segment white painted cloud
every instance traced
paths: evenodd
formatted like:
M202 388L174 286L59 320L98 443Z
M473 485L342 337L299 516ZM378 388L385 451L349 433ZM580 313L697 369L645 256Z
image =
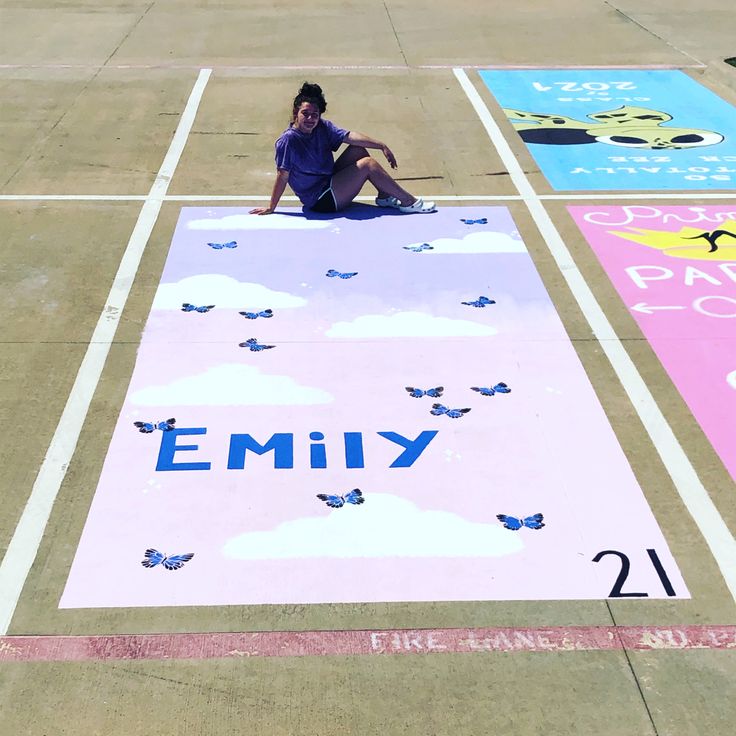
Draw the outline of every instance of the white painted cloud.
M230 231L241 230L300 230L323 229L331 226L331 221L327 219L323 220L311 219L296 215L286 215L278 213L264 216L244 214L228 215L221 218L208 218L193 220L186 225L189 230L226 230Z
M735 389L736 389L736 369L728 374L726 379L729 385Z
M202 373L178 379L167 385L146 387L135 392L129 399L133 404L148 406L219 406L246 405L255 406L278 405L310 405L331 403L335 398L323 389L299 385L289 376L264 374L258 367L236 364L224 364L212 368Z
M487 336L497 334L496 328L471 321L432 316L421 312L399 312L392 315L363 315L350 322L336 322L325 333L328 337L345 338L413 337Z
M481 231L468 234L461 239L451 238L439 238L428 242L434 250L423 250L420 255L466 254L493 253L526 253L527 249L522 241L514 239L506 233L491 231ZM418 246L422 243L412 243L411 246Z
M182 304L188 302L198 306L202 305L213 304L220 308L279 309L305 306L307 302L304 298L286 292L276 291L258 283L242 282L228 276L216 274L203 274L185 278L176 283L160 284L153 303L153 309L180 309Z
M223 547L223 554L229 558L250 560L308 558L345 558L426 557L450 558L465 557L497 557L515 553L523 548L522 535L505 529L499 525L471 522L453 513L442 511L423 511L407 500L390 494L365 494L365 504L326 510L326 516L303 518L283 523L270 531L249 532L228 540Z

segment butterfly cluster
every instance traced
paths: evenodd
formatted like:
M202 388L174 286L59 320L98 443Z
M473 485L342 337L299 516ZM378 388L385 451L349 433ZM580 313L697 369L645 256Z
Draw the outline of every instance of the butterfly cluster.
M437 416L445 415L451 418L460 418L472 410L469 408L451 409L444 405L443 404L435 403L430 411L431 414Z
M224 243L220 243L208 242L207 245L212 248L216 250L227 249L233 249L237 247L237 241L231 241Z
M468 225L481 224L487 224L487 218L483 217L478 219L471 219L461 218L460 221Z
M258 352L276 347L275 345L260 344L256 338L250 338L244 342L239 343L239 347L247 347L250 351L254 352Z
M249 319L256 319L260 317L265 318L269 318L273 317L273 309L266 309L261 311L256 312L240 311L239 314Z
M145 559L141 561L141 565L147 568L152 568L160 565L167 570L177 570L183 567L184 564L193 558L194 553L189 553L169 556L153 548L148 548L144 554Z
M423 243L417 246L403 246L403 249L413 252L418 253L427 250L433 250L434 247L427 243Z
M434 398L439 398L442 394L445 388L441 386L425 390L418 388L406 386L405 389L412 398L420 398L424 396L428 396Z
M503 382L499 382L492 387L471 387L471 391L472 390L479 393L483 396L492 396L497 393L504 394L510 393L511 391L507 384Z
M544 517L542 513L538 513L527 517L519 518L503 514L499 514L495 517L503 523L504 528L514 531L517 531L524 527L534 530L538 530L545 526L543 522Z
M495 300L489 298L481 295L477 300L471 301L465 301L461 302L461 304L478 308L484 308L488 305L495 304Z
M137 421L133 422L134 426L137 427L139 432L144 433L151 433L156 430L160 430L166 432L173 430L176 420L175 418L170 418L166 420L157 422L147 422Z
M320 500L325 502L328 507L333 508L341 508L346 504L358 505L363 504L365 500L360 489L353 489L353 490L343 495L317 494L316 497Z
M325 275L330 278L337 277L341 279L349 279L357 275L359 272L340 272L334 269L329 269Z
M214 305L198 306L188 303L183 303L180 311L189 312L193 312L204 313L208 312L216 306Z

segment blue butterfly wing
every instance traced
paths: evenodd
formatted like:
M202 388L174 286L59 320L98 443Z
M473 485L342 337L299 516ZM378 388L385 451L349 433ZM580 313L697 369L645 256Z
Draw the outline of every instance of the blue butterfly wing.
M273 315L273 310L271 309L268 309L258 312L258 316L266 318L271 318Z
M193 304L187 303L183 303L182 306L181 310L187 312L189 312L195 310L196 308Z
M364 499L360 490L361 489L354 489L345 495L344 498L345 502L350 504L357 505L364 503Z
M493 386L493 390L498 393L506 394L511 392L511 389L505 383L501 382Z
M168 570L179 570L187 562L193 558L194 553L188 553L184 554L170 556L164 559L162 563L164 568Z
M446 412L450 418L459 418L470 411L470 408L464 408L462 409L451 409Z
M464 305L472 306L478 308L485 306L478 300L475 301L472 301L460 302Z
M349 279L356 275L357 275L358 272L350 272L346 273L340 273L338 274L341 279Z
M258 316L258 314L252 312L242 311L238 313L244 316L249 319L256 319Z
M208 312L212 309L213 309L215 305L204 305L206 306L201 306L196 308L196 311L200 313L204 313Z
M329 269L326 273L325 275L328 277L334 277L339 275L339 272L333 269Z
M153 424L154 423L136 421L134 424L138 429L142 433L149 433L153 432L155 428Z
M222 244L224 248L229 248L231 249L237 247L237 241L229 241L229 242Z
M433 398L437 398L441 397L445 387L440 386L438 387L432 388L426 391L425 394Z
M317 498L325 502L328 507L335 508L340 508L344 505L345 501L342 496L337 495L323 494L317 494Z
M420 398L425 395L425 392L421 389L413 387L405 387L405 390L409 393L411 397L416 398Z
M169 431L173 430L176 422L176 418L170 418L157 424L157 429L164 431Z
M433 415L438 416L446 413L449 411L447 407L443 405L439 404L434 404L430 412Z
M543 514L538 513L531 516L525 517L522 522L525 527L535 530L538 530L545 526L543 522Z
M145 559L141 561L141 565L147 568L152 568L159 564L165 559L165 555L157 550L150 548L145 551L144 555Z
M223 244L217 243L210 242L206 243L212 248L218 250L224 248Z
M518 531L522 527L523 523L521 520L515 517L502 514L498 514L496 518L503 523L504 527L510 530Z

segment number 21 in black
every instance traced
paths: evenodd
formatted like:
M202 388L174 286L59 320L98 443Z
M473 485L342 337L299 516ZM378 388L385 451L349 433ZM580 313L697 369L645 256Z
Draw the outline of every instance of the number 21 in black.
M600 552L594 557L592 561L598 563L605 555L613 555L619 557L621 564L621 570L608 597L614 598L625 597L648 597L649 593L635 592L622 592L623 586L628 576L630 569L630 562L628 556L620 551L612 550L605 550ZM646 549L647 553L667 595L671 597L677 595L656 552L654 549Z

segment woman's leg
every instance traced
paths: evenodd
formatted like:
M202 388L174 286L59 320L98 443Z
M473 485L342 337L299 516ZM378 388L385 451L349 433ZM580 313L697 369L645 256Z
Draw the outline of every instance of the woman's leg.
M370 158L370 153L366 148L359 146L349 145L337 159L334 165L333 174L355 163L364 158ZM388 194L379 190L377 194L378 198L387 198Z
M332 188L338 210L342 209L351 203L367 181L374 185L381 196L392 196L397 198L404 207L416 202L416 198L397 184L376 160L366 155L334 172L332 179Z
M333 174L341 170L363 158L370 157L370 155L367 149L361 146L349 145L335 161L333 169Z

